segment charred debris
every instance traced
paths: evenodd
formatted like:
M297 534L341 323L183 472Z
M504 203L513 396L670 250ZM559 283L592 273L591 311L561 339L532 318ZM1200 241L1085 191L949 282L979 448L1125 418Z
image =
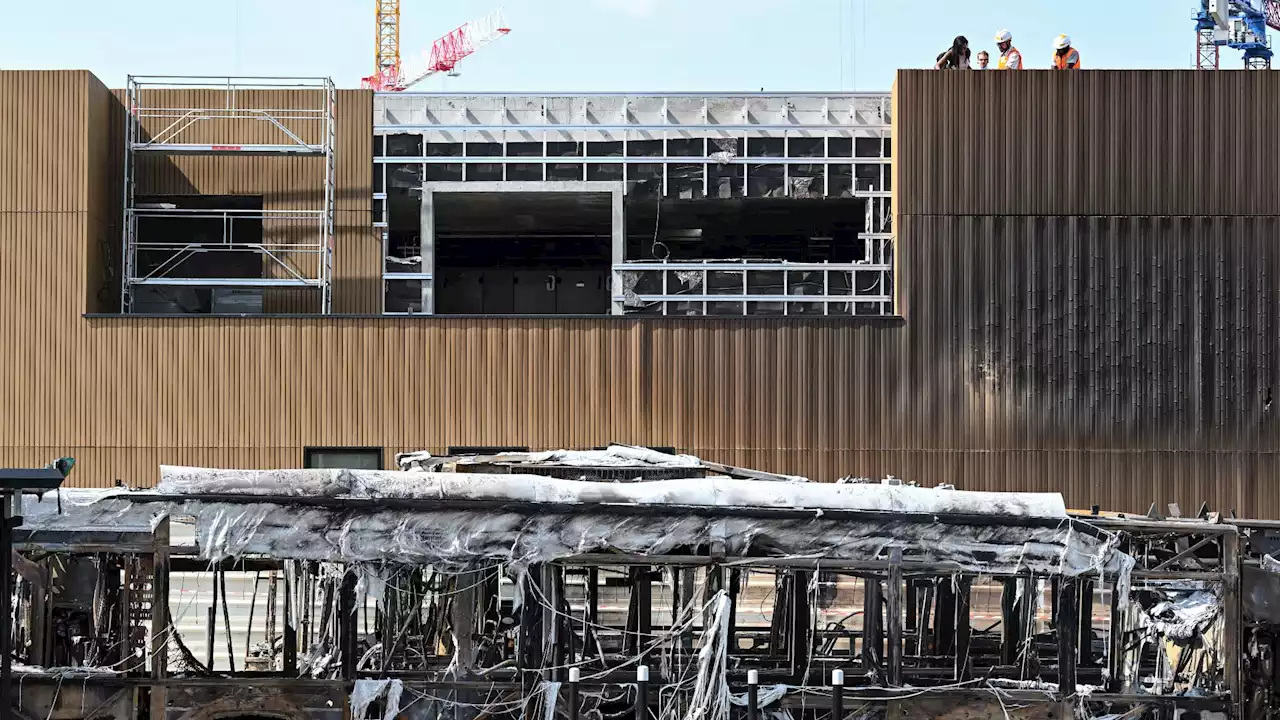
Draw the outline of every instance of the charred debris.
M28 503L15 537L14 700L24 718L117 718L340 717L422 718L708 719L899 718L1270 718L1279 681L1274 656L1280 632L1280 525L1201 513L1192 518L1071 513L1057 494L985 493L904 485L897 481L820 484L629 446L601 450L456 456L401 455L399 471L163 469L155 490L59 490Z

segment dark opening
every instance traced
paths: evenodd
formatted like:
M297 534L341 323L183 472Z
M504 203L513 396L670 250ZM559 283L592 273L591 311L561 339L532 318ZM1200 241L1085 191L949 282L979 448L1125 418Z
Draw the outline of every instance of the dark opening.
M260 279L265 276L262 256L247 248L264 242L262 196L215 196L156 195L137 197L137 206L163 215L138 215L137 238L140 247L137 254L137 272L139 276L160 276L177 279ZM138 287L134 293L133 311L142 314L260 314L262 310L262 290L246 288L206 288L175 286ZM211 248L185 254L177 245L203 242ZM166 248L146 248L155 242L170 245ZM219 211L230 211L225 216Z
M821 262L850 263L866 260L866 247L858 238L865 226L865 201L860 198L704 200L700 201L663 200L659 220L656 200L628 202L626 214L628 236L626 257L630 260L646 260L667 257L673 260L755 259L815 263ZM661 244L655 247L655 228Z
M383 469L383 449L376 447L310 447L304 449L304 468L311 469L358 469L379 470Z
M418 273L422 270L420 237L422 196L421 189L424 178L423 166L419 164L393 164L387 166L387 254L384 261L387 273Z
M438 314L605 314L609 313L612 209L609 193L436 193L433 203L435 218L435 309Z

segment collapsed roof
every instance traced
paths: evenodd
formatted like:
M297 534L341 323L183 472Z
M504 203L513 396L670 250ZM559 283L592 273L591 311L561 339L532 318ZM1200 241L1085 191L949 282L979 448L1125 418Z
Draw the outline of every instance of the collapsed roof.
M200 556L213 560L249 555L333 562L425 564L457 573L498 562L520 569L538 563L613 556L617 561L663 555L730 558L764 562L817 562L834 567L883 567L890 562L987 574L1043 573L1073 576L1091 572L1126 574L1130 558L1116 550L1114 535L1069 517L1061 496L1053 493L986 493L881 484L821 484L771 475L773 482L716 474L711 477L604 482L527 474L537 466L598 467L607 462L639 472L655 467L712 468L694 457L612 448L595 453L539 453L436 462L424 454L402 456L402 467L503 466L500 472L325 470L251 470L163 467L156 492L70 491L48 496L27 513L28 527L57 529L146 524L163 514L193 518Z

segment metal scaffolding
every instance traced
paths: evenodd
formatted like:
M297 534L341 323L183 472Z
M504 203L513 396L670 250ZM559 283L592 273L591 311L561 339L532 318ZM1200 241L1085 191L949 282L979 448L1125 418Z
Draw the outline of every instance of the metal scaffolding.
M181 288L210 291L210 312L234 312L219 305L219 293L239 291L253 294L274 288L316 289L321 313L330 313L335 204L336 90L330 78L129 76L127 85L124 167L124 254L122 304L123 312L146 312L141 294ZM222 206L216 201L192 202L192 195L153 180L165 167L156 157L174 158L185 156L301 156L323 161L323 186L316 202L292 197L282 206L262 198L260 188L244 188ZM214 257L237 257L242 265L233 272ZM139 187L145 188L149 201L139 202Z

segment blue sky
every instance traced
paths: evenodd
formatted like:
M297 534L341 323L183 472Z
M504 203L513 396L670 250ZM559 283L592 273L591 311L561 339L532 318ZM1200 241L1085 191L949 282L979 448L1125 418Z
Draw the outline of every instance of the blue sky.
M1122 2L1037 0L545 0L403 0L402 48L413 56L445 31L503 5L513 33L463 63L461 77L431 79L421 90L538 90L542 91L887 90L898 67L928 67L956 34L966 34L975 48L991 48L994 32L1007 26L1032 67L1047 67L1052 40L1060 31L1072 34L1088 68L1190 68L1194 43L1193 0L1126 0ZM122 85L127 74L330 75L341 86L354 86L372 70L372 0L64 0L57 3L4 2L0 27L0 68L88 68L113 87ZM1239 56L1224 50L1224 66L1239 66Z

